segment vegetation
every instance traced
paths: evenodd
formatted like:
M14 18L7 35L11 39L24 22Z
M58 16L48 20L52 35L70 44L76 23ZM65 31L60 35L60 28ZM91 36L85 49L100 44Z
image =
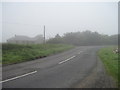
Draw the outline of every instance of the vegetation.
M0 64L2 64L2 44L0 42Z
M99 51L99 53L98 53L101 59L105 66L107 72L110 76L111 75L116 81L118 85L118 61L119 63L118 54L120 57L120 54L114 53L113 51L117 48L115 47L107 47L109 48L104 48ZM120 86L120 85L119 84L119 86Z
M62 36L61 37L58 33L54 38L49 39L48 42L49 43L62 43L66 44L79 45L77 46L82 45L117 45L118 41L118 35L111 35L111 36L100 34L96 32L86 31L82 32L75 32L67 33Z
M10 64L17 63L25 61L32 60L39 58L45 57L49 55L53 54L67 50L71 48L72 48L74 47L70 45L56 44L43 44L39 45L41 44L37 45L25 45L9 44L2 44L2 63L5 64Z

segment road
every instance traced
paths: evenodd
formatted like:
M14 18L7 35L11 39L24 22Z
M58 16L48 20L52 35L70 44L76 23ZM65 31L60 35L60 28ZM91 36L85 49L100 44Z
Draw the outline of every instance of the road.
M86 87L86 85L81 84L84 82L84 84L87 82L86 78L92 77L93 79L88 81L90 83L92 83L93 82L94 78L92 74L95 69L96 71L97 64L99 60L96 52L102 47L99 46L79 46L81 47L77 47L68 51L63 52L58 54L49 56L44 58L31 61L13 65L5 66L3 68L3 79L0 83L2 83L4 89L5 88L73 88ZM88 87L96 87L93 85L91 86ZM99 86L101 87L100 84ZM99 69L98 70L99 72ZM99 82L99 79L98 80Z

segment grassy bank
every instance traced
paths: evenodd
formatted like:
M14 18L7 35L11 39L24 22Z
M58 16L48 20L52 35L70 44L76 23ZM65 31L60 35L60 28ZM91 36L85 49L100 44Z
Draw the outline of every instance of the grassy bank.
M33 45L24 45L8 44L2 44L2 63L5 64L9 64L18 63L26 61L33 60L39 58L46 57L46 56L60 52L62 52L69 49L73 48L74 47L70 45L56 44L49 44Z
M0 66L2 63L2 44L0 42Z
M107 47L109 48L104 48L100 50L98 54L102 61L105 67L108 74L112 76L115 80L118 86L118 55L120 56L120 54L118 54L113 53L113 50L117 48L115 47ZM120 86L120 85L119 84L119 86Z

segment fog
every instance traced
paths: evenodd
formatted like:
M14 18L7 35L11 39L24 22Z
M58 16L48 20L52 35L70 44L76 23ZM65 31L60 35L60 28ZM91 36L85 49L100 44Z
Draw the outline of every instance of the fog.
M34 37L39 34L43 34L43 27L45 24L46 28L46 37L49 38L53 37L57 34L62 35L67 32L85 31L86 30L97 31L98 33L111 35L119 33L118 32L118 3L116 2L81 2L77 3L73 2L55 2L45 2L47 3L39 2L8 2L3 2L1 8L1 3L0 6L0 12L2 9L2 40L0 40L0 42L4 42L15 35L23 35L31 37Z

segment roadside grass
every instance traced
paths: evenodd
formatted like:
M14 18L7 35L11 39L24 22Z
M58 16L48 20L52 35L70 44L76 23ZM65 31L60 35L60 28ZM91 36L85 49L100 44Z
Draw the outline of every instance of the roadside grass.
M105 48L102 48L98 53L99 56L103 63L108 74L108 75L112 76L115 81L116 81L116 85L119 86L120 86L120 85L118 81L118 60L119 62L118 56L120 56L120 54L113 53L113 49L114 50L118 47L109 47Z
M65 51L66 50L73 48L75 46L70 45L56 44L46 44L30 45L26 45L10 44L2 44L2 63L3 65L12 64L18 63L26 61L33 60L44 57L49 56L49 55Z
M0 64L2 64L2 54L0 50Z
M2 50L0 50L0 64L2 64Z

